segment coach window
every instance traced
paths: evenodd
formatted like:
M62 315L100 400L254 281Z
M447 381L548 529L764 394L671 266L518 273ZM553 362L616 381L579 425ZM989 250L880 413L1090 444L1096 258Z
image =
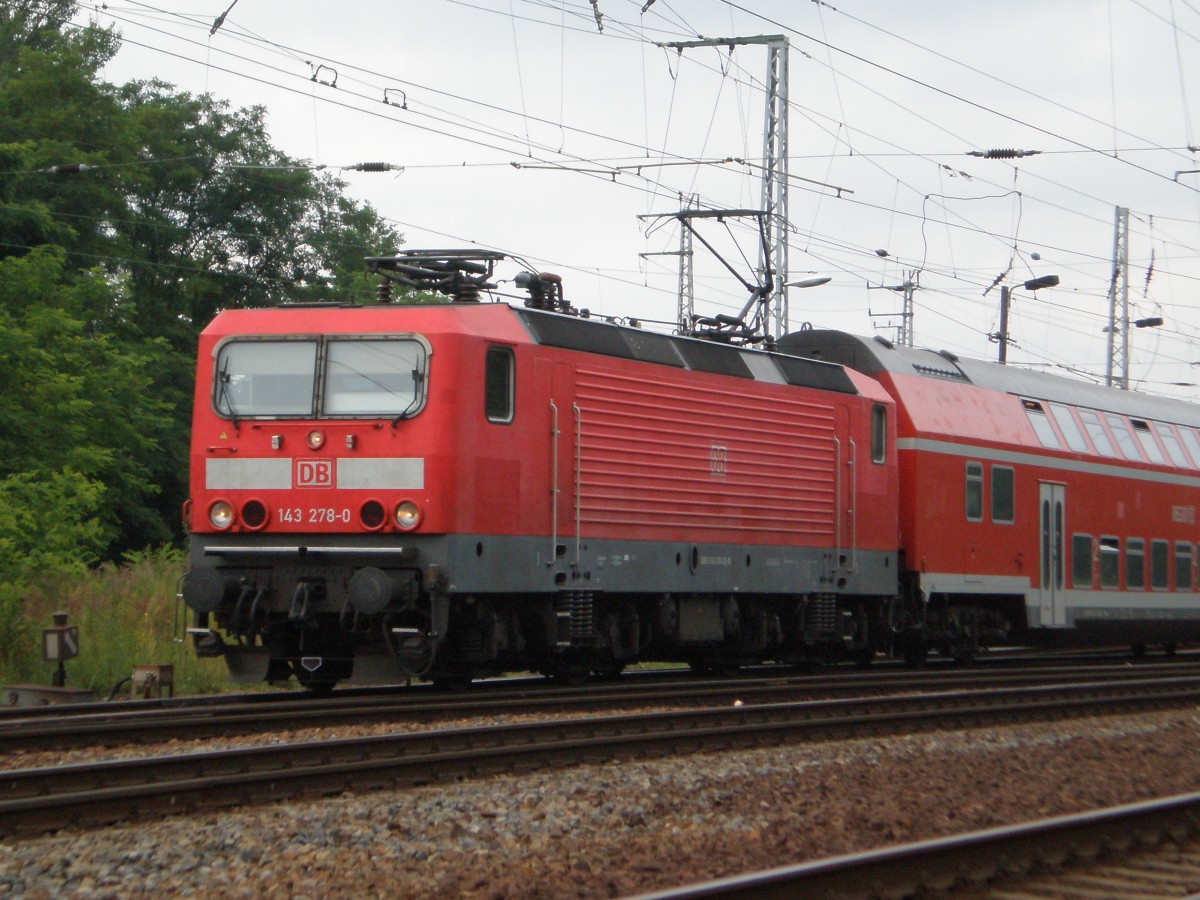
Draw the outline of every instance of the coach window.
M1038 438L1044 447L1057 449L1061 446L1057 436L1040 402L1028 399L1022 399L1022 403L1026 411L1030 422Z
M1174 464L1181 468L1189 466L1187 458L1171 425L1155 421L1154 427L1168 454Z
M983 464L978 462L966 462L966 501L965 512L968 521L982 521L983 515Z
M1175 590L1180 591L1190 591L1192 587L1192 545L1187 542L1177 542L1175 546Z
M1150 461L1161 464L1165 463L1165 459L1151 431L1149 423L1144 420L1136 419L1131 419L1134 432L1146 455Z
M1200 469L1200 440L1191 428L1184 426L1179 426L1179 431L1185 445L1191 456L1193 466Z
M1102 536L1099 542L1099 572L1100 584L1102 588L1119 588L1119 572L1120 546L1118 538Z
M488 348L485 360L485 411L488 421L495 423L508 423L512 421L514 412L514 358L510 348L494 346Z
M871 431L871 447L872 459L874 463L884 463L886 459L886 440L887 436L886 425L886 410L884 406L877 405L872 408Z
M1093 561L1092 559L1093 539L1091 535L1083 534L1074 534L1072 540L1072 586L1078 588L1090 588L1092 584Z
M1087 442L1073 416L1069 407L1059 404L1051 403L1050 408L1062 434L1070 449L1079 452L1089 452Z
M1081 420L1098 453L1105 456L1114 457L1118 455L1111 442L1098 414L1090 410L1079 409L1078 413Z
M994 523L1005 524L1012 524L1014 520L1014 489L1015 477L1014 468L996 465L991 469L991 518Z
M1128 538L1126 542L1126 588L1130 590L1145 590L1144 540L1140 538Z
M1115 439L1123 455L1130 460L1142 460L1128 426L1123 418L1114 414L1106 414L1106 419Z
M1170 549L1168 540L1151 540L1151 588L1157 590L1166 590L1169 586L1168 570Z

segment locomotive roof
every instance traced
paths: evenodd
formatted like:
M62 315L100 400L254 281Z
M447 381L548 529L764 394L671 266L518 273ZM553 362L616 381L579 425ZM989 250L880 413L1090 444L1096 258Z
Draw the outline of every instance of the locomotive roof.
M1184 401L1111 388L1064 377L997 363L959 357L949 352L898 346L881 338L869 338L832 330L809 330L789 334L780 339L780 347L787 352L840 364L871 376L884 372L901 375L911 375L972 385L982 388L1030 398L1186 425L1200 426L1200 407Z
M519 332L538 344L704 372L857 395L863 382L838 363L783 353L744 348L710 340L665 334L597 319L516 307L501 303L456 302L452 303L406 306L399 304L299 304L222 312L205 330L205 334L219 339L231 335L305 333L373 333L406 326L418 331L439 330L466 331L500 340L519 340Z
M515 309L535 339L541 344L713 373L853 394L860 392L841 364L784 354L745 349L709 340L669 335L611 323L549 312Z

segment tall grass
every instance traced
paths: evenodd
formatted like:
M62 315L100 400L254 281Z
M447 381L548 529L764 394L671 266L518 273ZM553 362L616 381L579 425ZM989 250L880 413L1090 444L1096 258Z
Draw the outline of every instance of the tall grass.
M70 624L79 625L79 656L65 663L67 686L93 690L103 698L139 664L174 666L175 693L201 693L227 690L230 679L223 660L197 660L190 639L181 642L184 614L176 609L176 583L186 564L181 551L166 549L139 554L119 566L105 565L81 574L46 574L28 580L19 593L0 605L0 680L8 684L25 683L50 684L57 665L41 659L41 629L52 625L53 612L67 612Z

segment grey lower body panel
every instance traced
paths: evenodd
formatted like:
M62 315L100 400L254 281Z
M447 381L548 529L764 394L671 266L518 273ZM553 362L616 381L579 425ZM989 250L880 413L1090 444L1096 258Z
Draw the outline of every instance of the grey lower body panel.
M658 542L563 538L552 544L549 538L487 535L421 536L236 536L197 536L192 537L189 568L251 569L333 576L339 582L362 566L413 569L442 579L442 589L451 594L549 593L564 590L588 590L608 593L729 594L787 595L821 593L848 595L892 596L898 587L895 551L836 552L832 549L709 543Z

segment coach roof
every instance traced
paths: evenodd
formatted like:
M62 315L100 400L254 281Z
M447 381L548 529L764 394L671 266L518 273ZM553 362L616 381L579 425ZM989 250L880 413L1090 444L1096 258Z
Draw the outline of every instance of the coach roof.
M1132 416L1200 427L1200 407L1184 401L1111 388L1057 375L1038 372L1016 366L959 357L947 351L936 351L898 346L881 338L868 338L830 330L810 330L791 333L780 339L779 346L784 352L841 364L870 376L885 372L895 375L915 375L946 381L954 381L1008 394Z

